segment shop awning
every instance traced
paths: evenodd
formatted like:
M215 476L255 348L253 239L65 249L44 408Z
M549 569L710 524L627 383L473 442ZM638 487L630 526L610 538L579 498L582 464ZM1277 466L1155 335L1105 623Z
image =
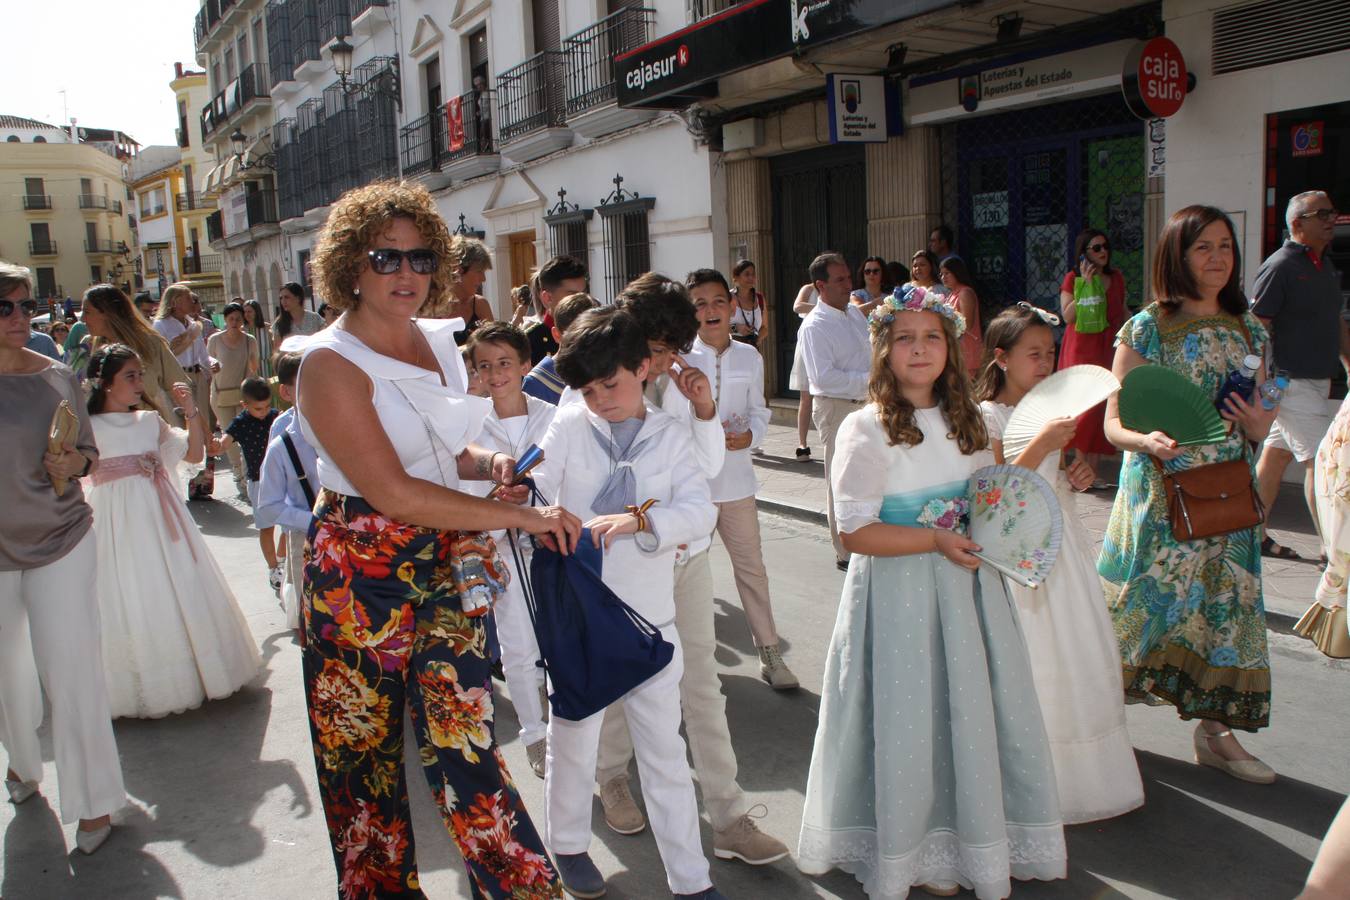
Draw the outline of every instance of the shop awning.
M219 187L219 178L220 166L212 166L203 176L200 188L199 193L205 195L209 195L215 193Z
M957 5L950 0L749 0L616 57L613 64L619 106L634 108L678 109L698 101L716 97L718 78L768 61L813 48L856 33L907 19L947 6Z

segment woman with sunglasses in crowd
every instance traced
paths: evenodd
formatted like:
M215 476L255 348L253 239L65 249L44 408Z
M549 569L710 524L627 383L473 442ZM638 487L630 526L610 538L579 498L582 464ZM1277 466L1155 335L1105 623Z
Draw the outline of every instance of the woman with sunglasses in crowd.
M1061 285L1060 306L1065 326L1059 357L1059 368L1088 364L1111 368L1115 353L1114 344L1116 336L1128 317L1125 298L1125 281L1121 271L1112 267L1110 243L1106 233L1089 227L1077 236L1074 249L1075 268L1066 273ZM1105 402L1081 417L1073 440L1067 445L1093 469L1095 490L1111 486L1101 476L1098 467L1101 456L1115 454L1115 449L1106 438L1104 427L1106 407ZM1084 331L1079 328L1075 290L1076 279L1090 279L1096 276L1105 290L1106 306L1106 327L1099 331Z
M889 294L893 286L891 283L885 260L879 256L868 256L857 271L854 283L862 286L851 292L850 302L860 307L864 315L868 315L885 294Z
M33 278L29 269L0 261L0 430L5 436L6 464L0 467L0 583L0 741L9 757L5 785L10 801L20 805L37 793L44 766L38 731L43 719L43 688L51 705L51 727L63 823L79 822L75 843L85 853L93 853L111 833L111 814L125 805L126 795L113 731L102 658L99 605L88 581L97 564L91 512L78 479L92 470L98 458L93 431L78 382L67 366L25 348L37 305L31 298ZM74 435L55 453L49 451L48 440L54 415L64 402L77 423Z
M505 767L495 737L486 618L478 615L465 584L480 576L490 585L499 560L485 531L516 527L572 550L581 522L560 508L523 506L524 486L502 489L503 503L460 491L461 480L512 481L515 460L472 444L492 408L490 401L466 395L467 377L453 333L465 325L460 319L413 318L445 302L462 265L429 192L413 183L378 182L347 192L333 206L312 258L316 289L344 315L306 345L297 388L298 423L317 454L320 485L303 578L304 673L318 780L343 898L417 893L416 853L403 772L403 716L409 707L425 778L469 872L468 897L561 897L556 872ZM363 834L361 852L352 851L353 834Z

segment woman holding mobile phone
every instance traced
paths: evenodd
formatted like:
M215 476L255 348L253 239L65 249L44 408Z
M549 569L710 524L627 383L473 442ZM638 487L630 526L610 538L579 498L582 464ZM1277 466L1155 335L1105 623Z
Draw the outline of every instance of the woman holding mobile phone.
M1114 340L1128 316L1125 300L1125 280L1120 271L1112 267L1110 240L1102 230L1087 228L1076 237L1074 253L1079 265L1064 276L1060 293L1060 306L1065 327L1059 358L1059 368L1088 364L1110 368L1114 358ZM1104 427L1106 408L1104 403L1081 416L1074 439L1067 446L1094 471L1093 489L1104 489L1112 486L1097 472L1101 456L1114 454L1115 449L1106 438ZM1105 291L1105 327L1094 331L1079 320L1075 291L1076 281L1094 279Z

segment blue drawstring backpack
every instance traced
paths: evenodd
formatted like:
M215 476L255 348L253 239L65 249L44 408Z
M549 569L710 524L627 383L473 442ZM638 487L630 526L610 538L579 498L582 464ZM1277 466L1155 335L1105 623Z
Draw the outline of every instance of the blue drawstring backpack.
M593 547L589 529L583 529L575 554L567 557L536 542L527 578L513 537L512 544L524 595L551 690L549 700L554 715L578 722L599 712L661 671L673 658L674 646L662 638L659 630L620 599L601 579L602 550Z

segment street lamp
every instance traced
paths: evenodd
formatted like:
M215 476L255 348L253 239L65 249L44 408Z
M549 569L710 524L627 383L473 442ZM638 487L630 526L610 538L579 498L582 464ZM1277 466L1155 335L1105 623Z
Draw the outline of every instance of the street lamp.
M398 58L394 57L388 61L391 67L380 73L379 77L370 78L360 82L353 80L353 57L354 49L344 34L339 34L327 48L331 55L334 72L345 95L362 94L367 97L372 97L382 94L392 97L399 111L402 111L400 76Z
M275 154L271 152L256 156L248 161L244 159L245 149L248 142L248 136L237 126L230 136L233 154L238 161L240 170L246 170L256 168L275 168Z

